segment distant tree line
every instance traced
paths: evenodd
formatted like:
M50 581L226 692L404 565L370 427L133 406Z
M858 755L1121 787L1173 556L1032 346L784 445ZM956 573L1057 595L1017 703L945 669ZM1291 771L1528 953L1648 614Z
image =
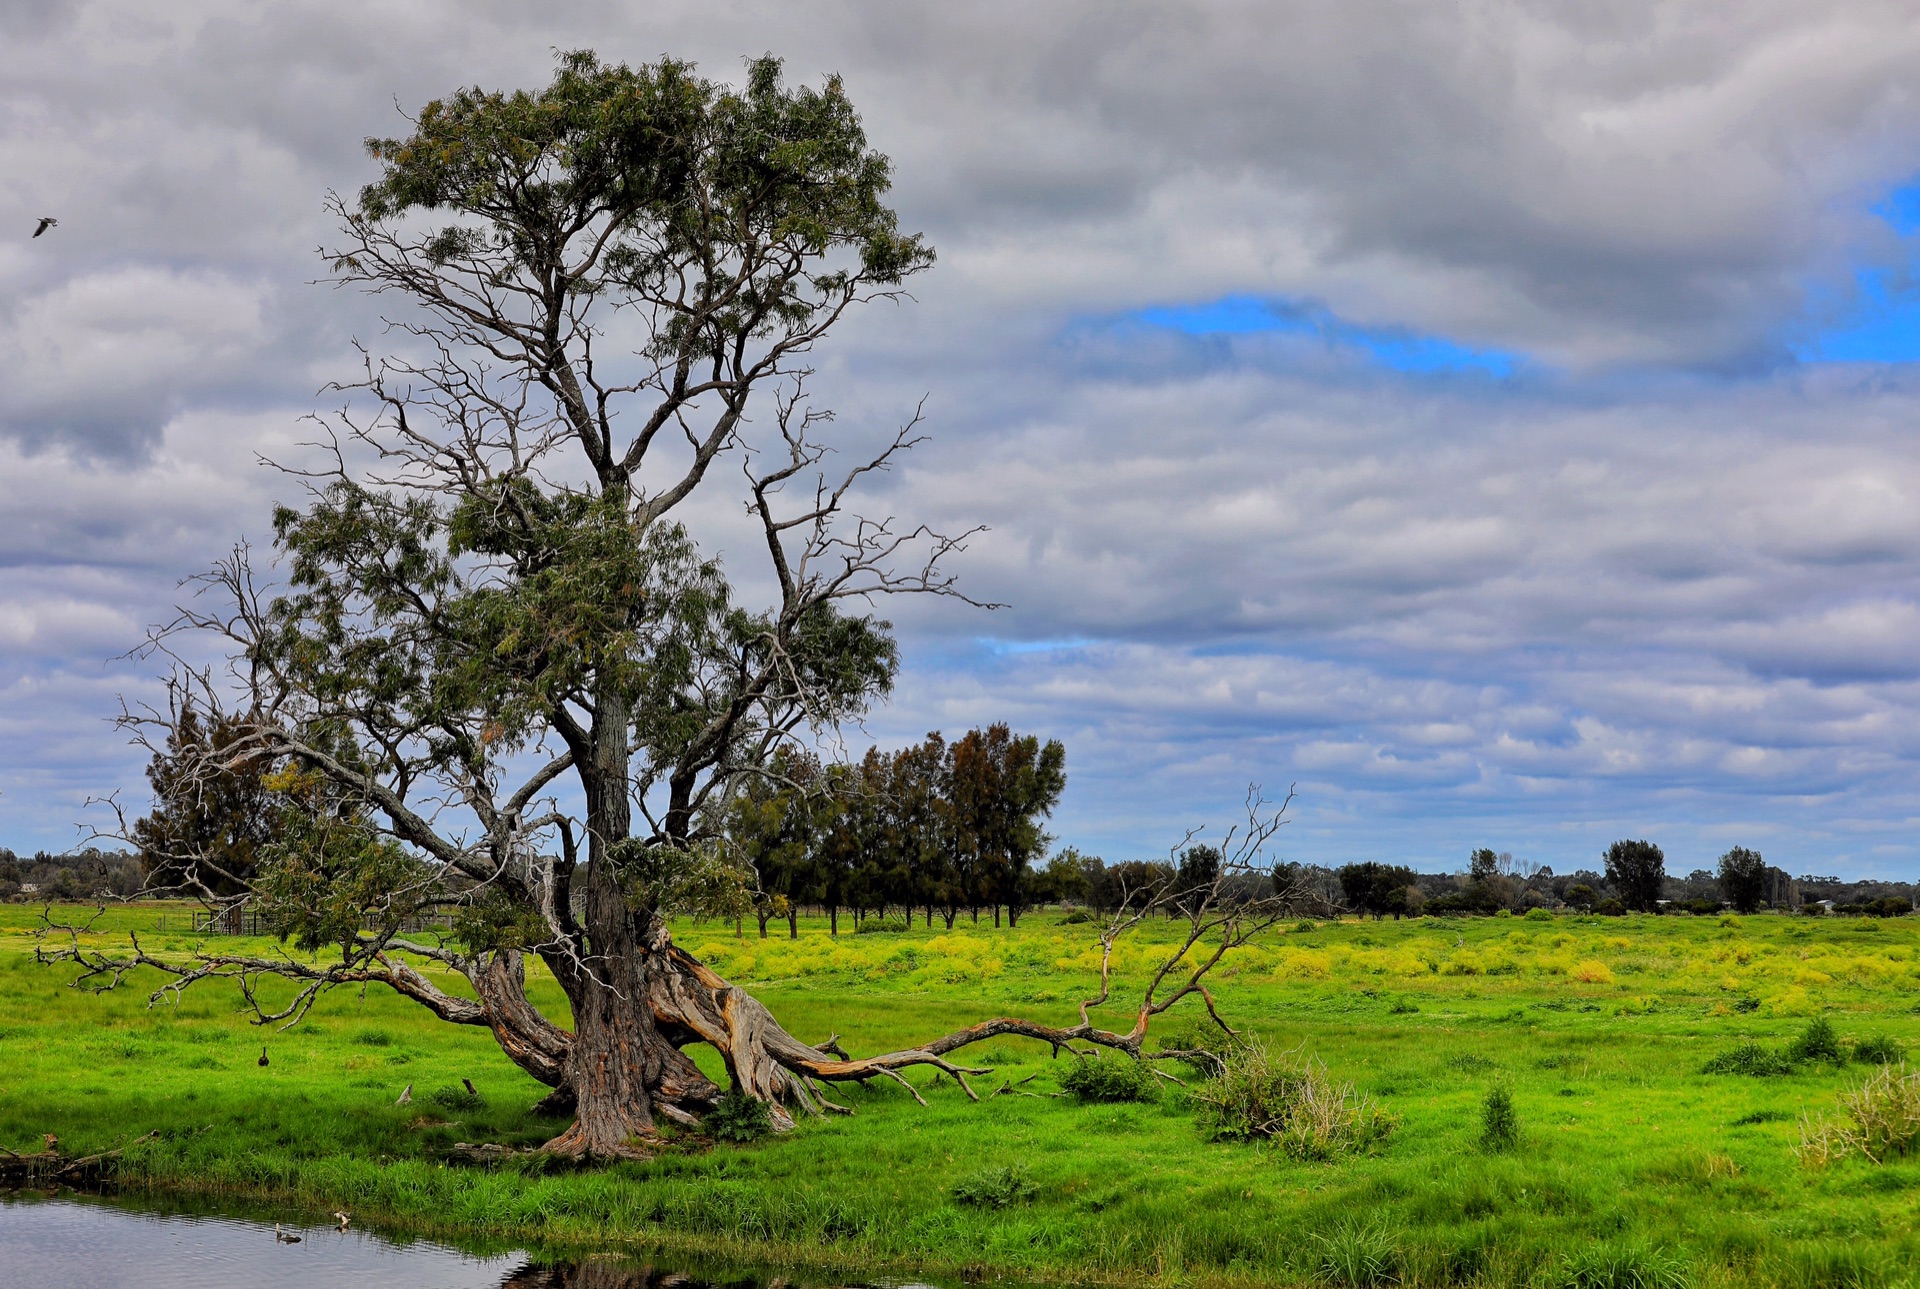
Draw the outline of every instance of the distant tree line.
M1715 870L1694 870L1682 879L1667 874L1662 848L1644 839L1621 839L1602 853L1602 868L1557 875L1549 867L1516 861L1512 855L1482 848L1473 852L1464 871L1453 874L1423 874L1406 867L1369 862L1344 865L1330 873L1348 910L1377 917L1431 914L1492 914L1504 910L1518 913L1533 908L1571 908L1605 914L1670 911L1692 913L1753 912L1763 908L1856 915L1893 916L1912 912L1916 890L1912 884L1876 881L1844 882L1832 877L1794 877L1767 863L1759 852L1737 845L1721 856Z
M144 874L139 856L126 852L103 850L91 847L63 854L38 853L24 858L10 849L0 848L0 899L30 902L40 900L70 902L105 897L126 897L140 891Z

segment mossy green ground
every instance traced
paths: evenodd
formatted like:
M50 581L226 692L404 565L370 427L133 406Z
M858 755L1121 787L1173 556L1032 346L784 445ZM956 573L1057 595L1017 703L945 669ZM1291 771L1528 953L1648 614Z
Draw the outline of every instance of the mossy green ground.
M282 1034L249 1026L232 985L204 984L173 1005L146 1008L146 978L103 997L73 991L70 972L32 963L33 909L0 909L0 1145L26 1150L54 1131L68 1150L102 1149L157 1129L159 1138L130 1152L132 1177L162 1189L270 1200L317 1214L344 1204L372 1226L550 1247L629 1244L848 1268L1003 1274L1033 1280L1301 1281L1323 1274L1329 1247L1369 1223L1404 1283L1565 1283L1568 1257L1596 1243L1682 1259L1695 1284L1904 1284L1920 1261L1920 1160L1807 1170L1793 1156L1801 1115L1827 1113L1863 1068L1816 1065L1770 1079L1700 1073L1708 1058L1743 1040L1785 1043L1821 1013L1849 1040L1882 1035L1920 1045L1920 919L1856 922L1782 917L1349 921L1286 931L1230 960L1215 982L1224 1014L1278 1044L1304 1047L1399 1118L1383 1150L1329 1163L1297 1163L1270 1149L1206 1141L1177 1091L1146 1105L1083 1106L1066 1099L1002 1096L971 1104L954 1084L916 1073L927 1109L884 1081L840 1094L857 1111L748 1146L693 1147L605 1170L545 1173L448 1167L440 1161L454 1140L536 1144L557 1127L526 1112L543 1090L504 1061L483 1030L447 1026L381 989L332 993L303 1025ZM1097 963L1091 927L1033 914L1019 927L829 935L804 921L801 940L735 938L731 927L682 927L680 941L755 992L800 1036L838 1034L853 1053L895 1048L998 1013L1068 1021ZM983 1095L1009 1080L1050 1093L1060 1071L1043 1045L999 1039L973 1051ZM1478 1144L1480 1105L1494 1080L1510 1086L1522 1136L1516 1150L1489 1155ZM1004 1167L1026 1171L1034 1195L1001 1209L956 1203L956 1183ZM158 908L115 909L98 923L103 942L140 927L150 948L190 949L189 935L157 930ZM1155 926L1119 954L1122 983L1138 976L1170 931ZM434 1098L471 1077L486 1105ZM552 982L538 980L535 999L563 1016Z

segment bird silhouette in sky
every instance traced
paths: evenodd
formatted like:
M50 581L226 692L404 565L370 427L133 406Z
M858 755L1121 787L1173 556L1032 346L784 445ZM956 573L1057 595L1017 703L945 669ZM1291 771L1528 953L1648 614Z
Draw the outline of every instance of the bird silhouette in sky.
M52 217L40 217L37 228L31 237L37 238L43 234L49 229L57 226L58 220Z

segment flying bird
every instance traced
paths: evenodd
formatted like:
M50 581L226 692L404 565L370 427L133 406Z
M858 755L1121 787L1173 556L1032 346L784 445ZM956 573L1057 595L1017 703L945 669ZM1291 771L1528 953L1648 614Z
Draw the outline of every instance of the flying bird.
M343 1233L349 1229L350 1215L347 1211L335 1211L332 1215L339 1223L339 1231Z
M38 238L50 228L57 226L58 220L52 217L40 217L37 228L31 237Z

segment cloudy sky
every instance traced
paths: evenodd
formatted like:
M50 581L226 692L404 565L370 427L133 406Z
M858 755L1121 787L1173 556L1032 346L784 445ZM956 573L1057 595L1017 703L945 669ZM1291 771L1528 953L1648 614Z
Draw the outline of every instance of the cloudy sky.
M141 804L141 763L108 726L119 697L152 694L151 665L121 657L178 597L177 583L245 536L259 541L287 482L257 462L297 454L305 416L379 323L367 302L318 285L326 196L370 177L359 140L401 129L400 111L460 85L539 86L562 48L640 62L671 53L732 79L743 56L774 51L805 81L837 70L897 173L897 207L941 252L911 304L855 320L824 359L822 392L853 433L894 422L925 395L933 441L886 484L885 506L944 525L990 524L960 564L969 591L1006 609L895 604L906 664L897 700L852 737L891 743L996 719L1067 742L1071 782L1055 830L1111 858L1157 851L1191 824L1226 821L1249 782L1300 793L1283 853L1324 863L1374 857L1450 869L1481 844L1571 871L1621 835L1654 838L1681 872L1745 843L1793 871L1920 877L1920 18L1910 3L1156 3L487 3L0 0L0 739L0 842L21 850L71 845L87 797L118 789Z

